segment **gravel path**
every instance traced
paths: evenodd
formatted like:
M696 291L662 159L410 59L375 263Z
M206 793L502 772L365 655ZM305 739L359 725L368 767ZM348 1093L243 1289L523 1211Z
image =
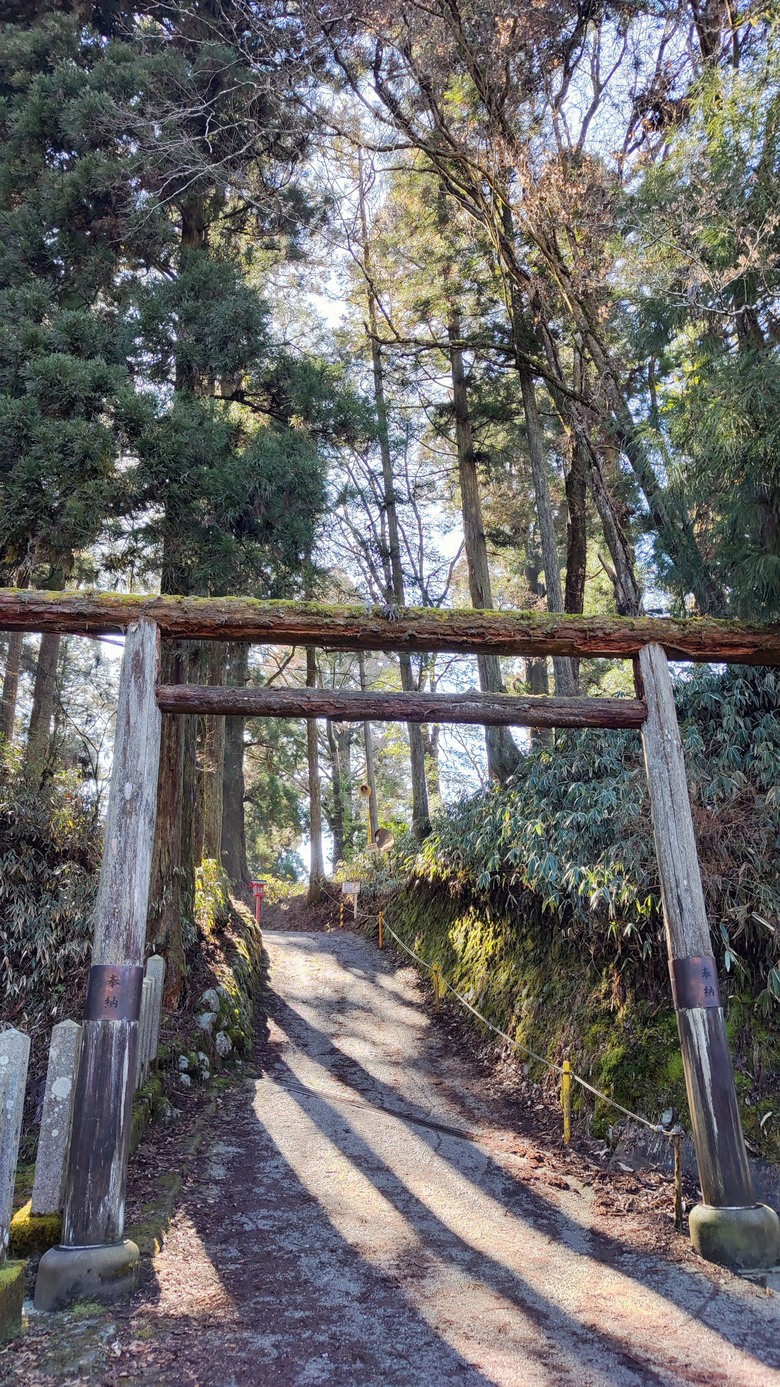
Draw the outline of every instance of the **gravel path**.
M539 1145L507 1121L507 1108L487 1091L483 1071L431 1016L413 972L352 932L268 931L270 966L269 1027L257 1053L258 1075L229 1093L145 1290L126 1318L106 1330L99 1375L57 1381L133 1382L171 1387L447 1387L545 1387L556 1383L605 1387L681 1383L759 1387L780 1384L780 1298L717 1269L702 1268L680 1239L648 1247L647 1224L626 1214L617 1196L610 1214L582 1156Z

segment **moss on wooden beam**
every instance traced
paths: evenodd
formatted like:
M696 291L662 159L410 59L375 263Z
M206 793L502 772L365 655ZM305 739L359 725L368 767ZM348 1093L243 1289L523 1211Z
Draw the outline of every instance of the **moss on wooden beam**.
M487 652L502 655L556 655L583 658L634 658L643 646L656 642L675 660L743 663L780 667L780 624L765 625L703 618L679 620L668 618L564 615L533 612L460 609L405 608L396 610L287 601L268 602L250 598L132 595L81 590L58 593L0 588L0 629L99 635L121 632L144 616L156 622L164 636L185 639L244 641L257 644L308 645L336 649L463 653Z

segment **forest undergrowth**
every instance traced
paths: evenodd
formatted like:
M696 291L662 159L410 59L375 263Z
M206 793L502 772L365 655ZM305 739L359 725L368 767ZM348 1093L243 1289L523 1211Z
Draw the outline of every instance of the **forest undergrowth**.
M22 1165L34 1159L52 1026L65 1019L81 1019L91 955L92 919L102 852L102 827L73 777L63 774L48 779L41 790L32 790L21 772L0 780L0 985L7 1000L3 1018L31 1036L31 1051L20 1158ZM261 935L251 908L237 896L217 862L205 861L197 871L193 916L185 922L186 964L185 981L178 1010L166 1014L160 1063L162 1070L182 1052L207 1049L211 1066L216 1061L209 1035L196 1030L195 1019L204 989L218 987L226 989L225 1021L236 1055L246 1054L251 1044L254 996L262 967Z

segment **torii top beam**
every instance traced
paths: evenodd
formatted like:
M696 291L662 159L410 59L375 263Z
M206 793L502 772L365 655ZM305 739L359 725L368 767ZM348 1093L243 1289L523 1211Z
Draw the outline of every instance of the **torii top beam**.
M385 614L384 609L289 601L270 602L240 597L198 597L131 595L83 590L59 592L0 589L0 629L97 635L121 632L144 616L157 624L163 637L325 647L335 649L463 653L491 653L502 655L634 658L645 645L658 643L672 660L741 663L780 667L780 624L765 625L727 620L565 615L532 612L461 609L405 608Z

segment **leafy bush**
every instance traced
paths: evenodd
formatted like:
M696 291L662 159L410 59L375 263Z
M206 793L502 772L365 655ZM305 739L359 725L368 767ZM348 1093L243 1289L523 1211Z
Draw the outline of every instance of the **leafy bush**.
M658 881L639 733L566 730L527 756L508 787L477 793L439 816L415 863L415 874L431 881L446 879L482 893L496 894L510 904L528 911L527 891L534 893L548 931L559 930L596 958L615 954L617 963L665 966ZM735 974L735 989L753 993L765 1015L780 998L780 736L780 675L773 671L734 667L722 673L704 667L676 681L676 695L714 947L727 973Z
M302 888L300 882L286 877L277 876L271 873L265 873L261 878L265 883L264 900L271 904L275 904L299 896Z
M399 833L391 852L370 851L365 847L353 853L348 863L337 864L330 880L339 887L344 881L361 881L361 899L365 905L368 900L373 901L401 888L414 863L414 858L419 847L418 841L411 832L404 827Z

